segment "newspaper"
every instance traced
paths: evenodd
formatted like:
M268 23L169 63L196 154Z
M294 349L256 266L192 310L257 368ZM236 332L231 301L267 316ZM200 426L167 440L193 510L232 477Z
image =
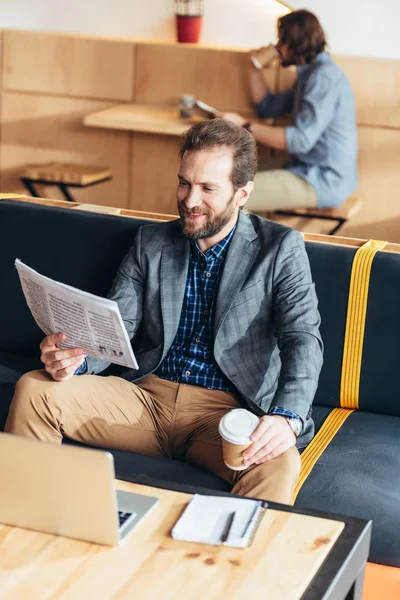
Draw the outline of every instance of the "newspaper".
M130 341L119 310L118 304L114 301L96 296L73 287L53 280L40 274L16 258L15 265L19 276L26 301L37 324L47 335L62 332L67 335L66 340L58 345L62 348L80 348L89 356L128 367L138 369L138 365L131 346Z

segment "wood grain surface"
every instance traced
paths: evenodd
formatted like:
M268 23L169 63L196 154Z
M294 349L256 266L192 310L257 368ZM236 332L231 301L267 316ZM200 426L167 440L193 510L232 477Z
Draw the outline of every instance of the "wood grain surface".
M188 597L192 599L239 600L254 597L259 599L288 600L299 600L345 526L342 522L268 509L262 521L252 545L246 550L175 541L170 536L171 529L182 513L191 495L124 482L118 482L118 489L160 497L160 502L119 547L111 549L103 546L0 525L0 597L9 600L72 600L88 598L120 600L127 600L132 598L169 600Z

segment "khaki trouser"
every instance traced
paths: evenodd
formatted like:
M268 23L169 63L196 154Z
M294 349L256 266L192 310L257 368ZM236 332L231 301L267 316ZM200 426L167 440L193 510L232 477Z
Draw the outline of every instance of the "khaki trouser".
M233 485L233 493L289 504L300 468L300 458L297 449L293 447L278 457L259 465L252 465L244 471L238 472L230 470L223 462L221 441L218 431L219 420L227 412L240 404L234 395L225 392L167 381L154 375L147 376L136 385L121 378L90 375L75 376L66 382L56 382L44 371L34 371L24 375L18 382L6 425L6 431L48 442L61 443L63 435L79 442L158 457L168 457L188 462L210 470Z
M302 178L283 168L284 164L287 163L288 157L284 152L280 157L279 153L272 163L269 156L260 155L258 169L254 181L254 188L248 201L245 206L245 211L257 214L280 209L313 208L317 208L317 194L315 189L312 185ZM273 163L274 168L270 169Z

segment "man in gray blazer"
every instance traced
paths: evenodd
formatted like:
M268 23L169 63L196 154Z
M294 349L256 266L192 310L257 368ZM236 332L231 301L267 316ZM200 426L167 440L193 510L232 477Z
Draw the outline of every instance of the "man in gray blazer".
M233 484L232 492L290 504L300 465L298 448L304 447L314 435L311 407L322 362L322 353L316 297L302 235L296 231L241 211L251 193L257 161L255 140L247 130L219 118L194 125L183 139L177 196L180 220L138 227L132 246L118 271L109 297L117 301L138 360L139 370L128 370L120 377L101 377L97 375L107 367L107 363L83 356L81 349L63 350L58 347L65 334L48 335L40 346L45 370L28 373L18 381L5 431L60 443L64 435L77 441L156 456L169 456L207 468ZM261 417L250 446L243 454L247 469L237 472L224 465L218 422L230 409L244 407Z

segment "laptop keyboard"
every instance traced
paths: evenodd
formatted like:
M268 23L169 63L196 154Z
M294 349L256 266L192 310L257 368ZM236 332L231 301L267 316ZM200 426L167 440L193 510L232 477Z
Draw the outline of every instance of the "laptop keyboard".
M121 527L125 522L125 521L133 514L129 512L118 511L119 521L119 526Z

